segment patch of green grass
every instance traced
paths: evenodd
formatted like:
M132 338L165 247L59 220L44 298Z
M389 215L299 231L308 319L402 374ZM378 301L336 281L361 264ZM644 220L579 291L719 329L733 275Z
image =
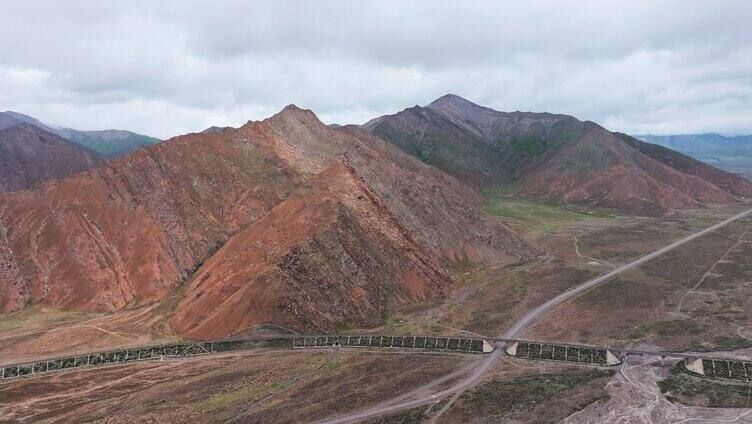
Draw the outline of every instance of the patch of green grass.
M394 314L386 317L382 326L383 332L396 336L414 334L420 332L420 328L412 321L407 319L401 314Z
M107 157L113 157L130 152L140 147L158 143L160 140L152 137L136 134L131 134L121 139L109 139L106 137L94 136L90 135L86 137L73 137L71 141L97 151Z
M214 412L247 398L251 396L253 391L249 388L242 388L231 391L217 394L195 405L194 408L198 411L204 413L209 413Z
M343 334L350 330L350 326L348 323L344 322L338 322L336 326L336 332L339 334Z
M276 393L282 390L287 387L287 384L286 384L282 382L276 382L269 386L269 391L272 393Z
M248 386L250 387L241 387L237 389L222 393L218 393L203 401L194 405L194 409L203 413L212 413L242 401L256 399L265 394L275 394L285 389L296 382L292 379L284 382L277 381L262 387ZM337 369L340 365L339 361L325 364L324 369L330 371Z
M477 263L472 262L466 259L461 260L449 262L445 264L445 267L449 273L453 276L458 277L468 273L482 269L482 267Z
M545 233L558 229L562 224L576 220L590 218L594 216L601 217L611 216L599 211L578 211L569 209L559 205L538 201L518 198L513 195L514 185L502 185L490 190L483 191L482 195L485 200L483 210L487 213L501 217L511 225L523 227L529 230L534 230Z
M752 347L752 341L748 339L734 335L729 336L725 335L717 335L713 341L716 346L716 349L723 350L731 350L747 348Z
M341 360L338 357L337 359L333 361L328 363L324 366L323 371L326 373L332 372L340 368L342 364Z
M519 153L528 156L532 156L544 150L546 146L545 142L539 139L531 138L524 138L522 139L516 139L511 142L511 145L515 153Z

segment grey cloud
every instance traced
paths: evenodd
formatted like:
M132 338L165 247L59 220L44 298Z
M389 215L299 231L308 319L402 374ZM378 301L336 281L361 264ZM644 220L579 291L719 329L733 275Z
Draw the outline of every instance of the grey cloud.
M320 2L174 1L170 2L58 1L5 1L0 25L0 108L16 110L53 122L83 129L118 127L163 137L216 125L239 125L249 119L262 119L290 102L312 109L327 122L359 122L417 104L424 104L449 91L501 110L537 110L571 114L621 131L651 133L710 131L752 134L752 10L746 1L707 2L693 1L640 2L602 1L463 2L436 1Z

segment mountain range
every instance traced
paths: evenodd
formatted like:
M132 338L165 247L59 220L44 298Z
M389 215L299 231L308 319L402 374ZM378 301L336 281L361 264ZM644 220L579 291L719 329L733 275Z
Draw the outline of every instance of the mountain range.
M158 143L159 139L123 130L82 131L63 127L59 127L44 123L33 117L12 111L0 112L0 130L23 122L37 127L95 151L107 158L113 158L125 155L143 146Z
M498 112L449 94L424 107L417 106L361 125L325 126L312 112L291 105L266 120L175 137L35 188L0 194L0 311L11 312L36 304L76 310L109 312L151 304L174 294L179 301L170 304L169 325L181 336L196 339L222 337L268 321L300 330L330 331L341 325L360 327L379 325L393 308L405 303L442 297L455 282L450 270L528 261L548 254L496 217L482 213L481 189L510 185L521 196L614 209L622 213L661 215L676 209L735 202L752 193L752 182L712 167L677 152L564 115L524 112ZM9 128L45 131L26 124Z
M290 106L270 119L217 133L199 133L177 137L36 190L7 193L0 197L0 305L4 311L15 311L29 304L44 304L67 309L110 311L152 303L179 289L183 294L171 322L177 332L196 338L223 336L259 322L275 322L295 328L332 329L338 323L367 325L379 322L393 305L442 295L452 281L446 268L453 263L508 263L533 258L544 253L500 221L479 211L480 198L473 190L438 169L423 163L356 127L330 129L319 121L313 113Z
M716 156L752 155L752 135L738 136L727 137L716 133L665 135L661 136L649 135L636 135L635 137L641 140L660 145L686 154L695 155L718 155Z
M639 215L661 215L676 209L697 207L706 203L731 203L739 196L752 195L752 183L731 173L718 170L690 157L668 149L662 149L623 134L613 133L594 123L580 121L570 116L545 113L517 112L506 113L480 106L455 95L445 95L425 107L416 106L392 115L382 116L363 125L364 129L394 144L404 151L443 170L476 188L491 187L500 184L511 184L523 196L567 203L584 203Z
M667 135L660 136L648 135L635 135L638 139L663 146L670 149L675 150L727 171L739 174L752 180L752 135L738 136L729 137L714 133L699 134Z

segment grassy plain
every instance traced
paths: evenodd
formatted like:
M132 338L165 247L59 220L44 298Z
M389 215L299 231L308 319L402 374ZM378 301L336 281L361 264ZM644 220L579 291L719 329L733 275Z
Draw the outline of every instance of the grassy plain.
M528 337L625 346L653 346L673 350L729 350L752 346L752 316L749 312L748 300L752 292L752 217L747 217L689 243L634 270L628 272L561 305L538 322L526 332ZM602 230L594 243L580 243L591 256L607 251L604 240L617 238L608 236L607 230ZM621 256L610 256L609 260L616 262L624 260ZM635 243L628 237L621 237L622 243ZM617 228L616 233L624 234L624 228Z
M555 231L570 222L595 217L606 217L610 215L602 211L591 209L578 208L547 202L524 199L517 197L513 194L514 188L508 185L504 185L496 188L487 190L482 193L484 200L483 210L487 213L498 216L515 228L524 232L546 233Z

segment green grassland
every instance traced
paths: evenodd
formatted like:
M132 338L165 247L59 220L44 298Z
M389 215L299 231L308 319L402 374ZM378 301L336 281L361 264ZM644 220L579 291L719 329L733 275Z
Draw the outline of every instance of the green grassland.
M483 210L487 213L498 216L514 227L528 232L545 233L551 232L559 228L564 224L572 221L596 217L611 217L603 211L596 210L576 209L572 206L515 197L513 185L504 185L491 189L481 192L484 199Z

